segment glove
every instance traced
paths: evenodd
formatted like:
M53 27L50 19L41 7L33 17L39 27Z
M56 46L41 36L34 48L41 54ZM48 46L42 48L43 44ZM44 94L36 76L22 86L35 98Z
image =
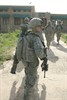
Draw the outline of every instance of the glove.
M48 71L48 69L47 58L43 58L43 63L41 64L42 70L43 72L43 70Z
M45 65L41 65L42 69L42 71L45 71L43 70L48 71L48 64L43 64Z

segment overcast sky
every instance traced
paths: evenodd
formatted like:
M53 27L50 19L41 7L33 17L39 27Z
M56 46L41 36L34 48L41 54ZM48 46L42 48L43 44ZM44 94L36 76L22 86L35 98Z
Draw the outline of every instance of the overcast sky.
M26 5L30 5L33 6L31 5L35 6L36 13L37 12L48 12L58 14L67 14L67 0L0 0L0 5L21 5L21 6Z

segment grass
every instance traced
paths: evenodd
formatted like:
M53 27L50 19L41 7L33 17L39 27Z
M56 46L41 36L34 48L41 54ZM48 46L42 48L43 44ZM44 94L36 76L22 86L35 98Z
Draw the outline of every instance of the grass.
M19 30L15 30L17 31L10 33L12 32L6 33L0 33L0 66L4 61L9 60L11 59L13 55L13 51L15 50L17 44L18 36L20 31ZM66 44L67 42L67 34L63 33L62 32L61 39L61 40L65 42Z
M13 54L12 54L16 47L17 43L18 36L19 34L19 30L14 31L16 32L9 33L11 32L7 33L0 33L0 66L4 61L9 60L11 59Z
M61 38L62 41L65 41L63 42L67 44L67 33L62 33Z

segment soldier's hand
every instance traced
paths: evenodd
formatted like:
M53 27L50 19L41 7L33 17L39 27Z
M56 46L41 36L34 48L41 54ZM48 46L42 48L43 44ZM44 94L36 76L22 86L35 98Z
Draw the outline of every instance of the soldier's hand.
M41 63L42 71L46 70L44 71L48 71L48 66L47 62L43 61L42 65Z

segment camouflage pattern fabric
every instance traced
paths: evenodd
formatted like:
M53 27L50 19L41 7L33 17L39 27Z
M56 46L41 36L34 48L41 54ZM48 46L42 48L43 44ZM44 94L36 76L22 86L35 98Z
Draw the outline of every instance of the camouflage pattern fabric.
M49 26L46 26L44 32L45 32L45 36L47 41L47 47L49 47L52 40L53 40L54 36L54 31L51 25L47 25Z
M63 27L62 29L62 24L61 26L60 24L56 26L56 32L57 40L58 44L61 36L61 34Z
M29 63L27 62L26 61L25 73L26 77L24 91L24 100L34 100L33 98L31 99L31 98L34 93L34 86L37 79L37 70L39 62L39 61L34 59L34 61Z
M24 50L25 54L24 52L24 57L27 59L23 59L25 64L25 73L26 77L24 91L24 100L34 100L32 97L31 99L32 95L33 93L34 95L34 86L37 79L37 70L39 63L38 57L41 59L45 57L44 51L44 47L43 46L40 38L42 36L38 37L40 36L37 36L37 33L33 33L29 35L27 35L27 39L29 43L29 47L25 49ZM29 52L28 50L29 48Z

